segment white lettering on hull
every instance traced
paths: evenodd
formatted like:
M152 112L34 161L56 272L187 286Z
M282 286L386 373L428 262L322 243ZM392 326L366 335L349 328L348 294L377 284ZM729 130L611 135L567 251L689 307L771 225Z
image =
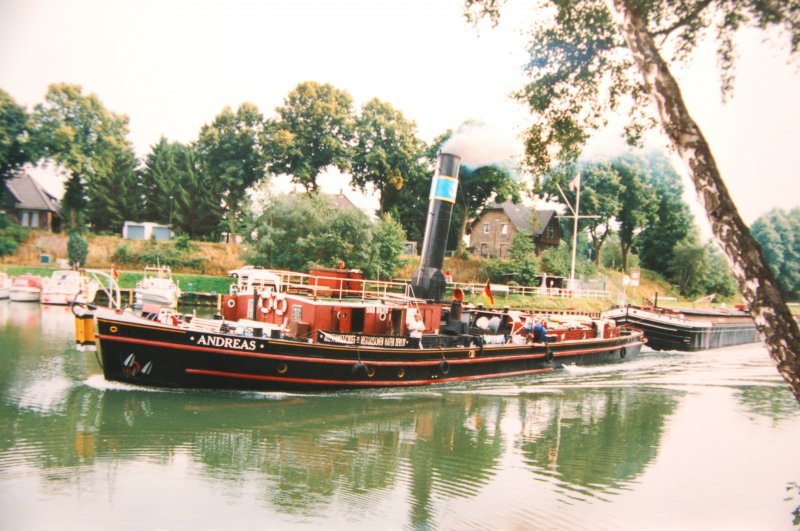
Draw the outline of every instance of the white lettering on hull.
M204 335L197 338L196 345L211 346L219 348L255 351L257 347L257 342L253 339L247 339L224 337L206 336Z

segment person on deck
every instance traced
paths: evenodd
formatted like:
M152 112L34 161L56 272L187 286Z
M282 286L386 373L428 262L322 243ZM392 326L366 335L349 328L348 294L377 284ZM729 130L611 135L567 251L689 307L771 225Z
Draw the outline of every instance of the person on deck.
M536 319L533 329L533 343L540 343L545 342L547 332L545 327L540 319Z
M425 329L425 325L419 312L416 312L413 319L408 325L408 329L410 337L415 338L422 338L422 334L424 329Z
M425 325L422 318L421 314L418 312L416 312L413 318L407 325L410 337L418 339L419 348L422 348L422 336Z

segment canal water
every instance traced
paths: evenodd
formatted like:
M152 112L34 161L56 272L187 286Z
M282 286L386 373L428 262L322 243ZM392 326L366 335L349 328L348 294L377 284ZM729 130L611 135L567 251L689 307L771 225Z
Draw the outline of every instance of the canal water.
M306 394L149 390L104 381L94 353L74 349L72 316L67 308L0 301L0 530L406 530L653 529L752 530L793 529L800 496L800 409L760 344L698 353L644 352L639 358L615 365L562 369L550 375L411 390Z

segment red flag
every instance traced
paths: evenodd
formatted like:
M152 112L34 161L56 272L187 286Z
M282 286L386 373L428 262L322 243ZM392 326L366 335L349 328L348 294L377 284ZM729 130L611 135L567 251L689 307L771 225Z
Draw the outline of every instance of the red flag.
M115 280L119 278L119 275L115 267L115 266L112 265L112 272L111 270L112 276Z
M491 290L489 281L488 280L484 288L484 296L490 306L494 306L494 301L493 296Z
M570 181L569 185L569 189L573 191L577 189L579 187L580 183L580 173L579 173Z

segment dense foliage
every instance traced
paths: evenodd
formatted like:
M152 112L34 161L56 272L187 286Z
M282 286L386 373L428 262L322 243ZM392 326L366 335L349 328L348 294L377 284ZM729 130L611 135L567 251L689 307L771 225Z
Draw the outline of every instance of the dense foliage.
M32 156L28 151L27 140L28 127L27 123L28 117L24 108L16 103L7 92L0 89L0 186L7 179L13 176L23 164L31 160ZM0 187L0 197L4 191Z
M4 214L0 212L0 256L7 256L15 254L20 244L28 239L28 230L17 225L10 223Z
M751 229L754 237L760 244L763 256L770 267L784 292L796 300L800 297L800 208L795 208L789 211L775 209L760 217L752 224Z
M69 263L81 267L85 267L89 249L88 246L88 242L77 232L70 232L67 244L67 252Z
M114 263L136 269L141 269L148 266L168 266L174 269L181 268L193 269L202 272L204 260L197 255L198 245L192 244L187 236L181 236L172 241L157 242L151 239L143 249L136 251L132 250L127 244L121 244L114 252L113 257Z
M399 224L389 215L374 223L359 210L346 209L342 211L336 210L328 198L319 194L290 194L270 199L257 219L254 228L255 238L247 244L244 255L247 262L257 266L298 271L306 271L310 266L337 267L341 261L348 268L361 269L368 278L391 278L399 267L405 234Z

